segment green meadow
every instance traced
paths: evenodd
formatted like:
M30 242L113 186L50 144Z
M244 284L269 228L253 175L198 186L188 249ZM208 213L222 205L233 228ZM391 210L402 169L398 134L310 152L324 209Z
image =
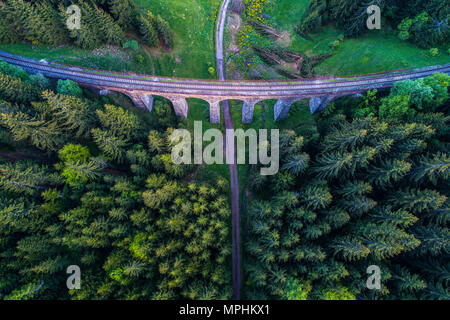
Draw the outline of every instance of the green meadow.
M346 39L342 41L337 49L333 50L331 44L341 36L343 32L330 25L321 28L318 33L310 35L313 41L306 40L295 33L294 28L300 21L307 9L310 0L276 0L267 6L266 10L272 24L279 29L287 30L291 36L289 49L311 56L329 53L335 54L323 62L315 68L317 75L350 75L380 72L408 68L421 67L448 63L450 59L448 48L440 48L440 54L434 58L429 54L429 50L421 49L411 43L401 40L395 35L393 30L389 30L386 25L380 30L372 30L360 37L353 39Z

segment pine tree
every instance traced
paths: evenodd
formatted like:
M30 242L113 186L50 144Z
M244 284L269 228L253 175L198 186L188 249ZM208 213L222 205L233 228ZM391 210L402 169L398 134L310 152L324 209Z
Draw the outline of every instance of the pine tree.
M172 48L174 44L173 35L168 23L159 15L157 15L155 27L165 46L169 48Z
M304 154L292 155L294 156L289 156L285 163L282 167L282 170L288 171L294 175L298 175L304 172L308 168L309 164L310 158L308 154L302 153Z
M421 279L419 275L410 273L406 268L396 265L395 272L391 280L395 281L399 291L404 293L419 291L425 289L427 286L425 281Z
M39 193L47 188L47 186L59 184L58 176L50 172L48 168L28 161L21 161L13 164L7 163L0 166L0 187L5 190L21 194L33 195Z
M0 41L3 43L15 43L19 41L20 40L20 36L16 31L13 24L11 22L11 18L8 14L8 12L7 5L3 3L0 3Z
M125 140L131 140L140 136L142 128L141 123L138 117L134 114L128 111L126 111L122 108L111 105L105 105L104 107L105 111L101 110L97 110L96 113L103 127L109 131L114 135L120 137Z
M97 162L91 161L87 162L83 161L70 161L66 163L64 168L61 174L61 176L65 178L66 183L71 186L78 186L84 184L90 180L94 180L100 176L99 172L101 168Z
M80 1L78 5L80 8L83 19L83 23L81 23L80 29L76 29L70 30L70 37L72 38L76 45L84 49L92 49L100 45L102 41L102 35L96 30L100 30L103 27L98 25L98 21L95 8L94 9L91 5L84 1ZM69 17L64 6L60 6L59 10L61 15L64 19L68 19Z
M125 148L128 144L127 141L122 138L114 136L113 133L106 130L102 130L97 128L91 130L93 139L100 149L102 150L104 154L110 157L120 163L124 160L125 154Z
M1 124L10 130L12 136L15 141L28 141L37 148L44 150L56 151L63 143L65 138L61 132L58 125L54 122L47 122L43 119L34 118L22 112L11 112L9 113L1 113Z
M42 21L41 30L43 33L44 39L44 43L52 45L59 45L67 43L69 39L69 34L67 29L58 10L54 7L52 3L48 1L44 1L40 3L36 3L36 9Z
M429 181L436 186L439 181L449 181L450 177L450 158L447 154L439 153L432 155L429 154L420 158L413 167L412 174L414 181L419 182Z
M313 169L317 174L320 179L329 179L336 178L341 175L346 173L351 167L353 163L353 155L350 153L346 153L337 152L333 153L325 154L317 159L317 163Z
M136 16L136 12L137 10L133 1L129 0L109 0L108 2L109 10L111 14L115 20L120 26L123 30L131 29L134 27Z
M20 78L15 77L0 73L0 98L8 101L14 103L30 103L28 102L39 100L39 92L38 88L28 83L23 82Z
M411 164L408 162L400 160L387 160L381 162L379 167L375 166L368 170L368 181L373 184L385 190L387 187L391 187L393 183L398 181L404 177L411 169Z
M395 194L389 197L388 202L396 206L411 210L414 213L421 213L425 212L429 210L441 208L445 203L448 199L447 197L434 190L427 189L423 190L413 189L407 189L405 190L399 191Z
M61 127L70 132L75 133L76 136L81 137L87 136L89 131L94 125L95 121L92 114L92 110L87 101L76 97L57 94L51 91L45 91L41 93L45 103L42 110L45 115L53 117Z
M117 45L121 45L125 38L125 34L121 28L114 20L111 16L100 8L96 6L95 7L96 20L95 24L100 28L98 31L102 36L105 43Z
M150 11L148 11L146 16L140 15L138 19L139 23L139 32L142 39L144 43L151 47L157 47L159 43L157 30L156 29L156 19Z

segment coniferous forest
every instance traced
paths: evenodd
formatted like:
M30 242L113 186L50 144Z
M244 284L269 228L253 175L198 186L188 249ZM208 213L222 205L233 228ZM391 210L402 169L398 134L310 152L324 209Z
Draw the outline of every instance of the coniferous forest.
M312 0L306 13L297 27L300 30L307 33L316 32L321 26L331 22L344 31L345 36L350 37L357 37L368 31L366 24L367 17L366 12L368 6L373 5L377 5L384 13L384 22L398 31L400 39L409 41L423 48L431 48L434 46L445 44L449 41L450 29L448 26L448 20L450 13L450 7L448 1L436 0L321 0Z
M146 123L131 110L109 104L103 104L94 94L92 100L86 97L60 93L61 88L71 88L70 93L82 92L76 83L58 82L58 91L51 90L52 84L39 76L30 76L19 68L0 62L1 143L2 147L0 170L1 205L0 224L0 296L4 299L228 299L231 293L230 276L229 206L226 181L218 178L214 185L200 182L189 182L190 166L175 166L171 161L169 132L179 125L170 104L160 103L155 104L156 122ZM68 291L65 284L67 277L65 271L68 265L79 265L83 272L84 285L81 290ZM42 88L44 82L48 87Z
M450 77L440 73L424 79L398 82L389 94L370 91L361 98L345 98L335 103L318 117L317 130L305 130L305 136L300 136L293 130L286 130L280 137L280 171L277 176L262 178L255 169L248 180L249 188L258 196L251 202L248 217L248 237L245 248L249 261L246 265L248 299L287 299L298 300L315 299L338 300L371 299L435 299L448 300L450 296L448 283L450 274L449 187L450 172L449 143L449 118L448 89ZM367 268L372 265L380 266L382 276L382 290L368 290L366 286Z
M37 1L8 0L0 2L0 43L14 43L24 41L37 45L47 45L56 46L66 44L73 44L84 49L93 49L102 44L121 45L126 42L126 32L135 31L141 36L144 43L152 47L164 46L168 48L173 47L173 35L167 22L159 15L154 15L150 11L145 14L139 13L132 0L89 0L71 1L49 0ZM80 29L69 30L65 25L71 14L66 11L71 4L77 5L80 9L80 14L83 18L83 23Z
M38 74L33 75L0 59L0 300L227 300L232 298L232 240L230 180L219 174L199 175L202 165L175 165L172 160L172 132L178 128L192 130L191 119L177 118L169 101L157 97L150 116L119 94L101 96L69 80L50 79ZM339 98L318 114L311 116L311 123L280 129L280 170L275 176L260 175L261 165L246 165L243 183L241 217L242 299L258 300L450 300L450 76L441 72L422 79L397 82L392 88ZM168 50L174 47L174 35L168 22L156 12L138 10L133 0L34 1L0 0L0 42L55 46L69 45L89 51L103 45L123 46L132 33L146 46ZM388 22L399 30L405 40L426 49L448 42L448 30L433 28L449 16L448 8L439 1L368 1L389 8ZM321 26L332 23L349 37L361 36L365 20L357 15L363 5L361 1L332 1L312 0L295 30L305 35L313 35ZM67 5L76 2L89 22L77 31L65 28ZM82 271L82 288L68 290L66 268L76 264ZM374 290L367 287L368 269L371 265L381 269L381 288ZM271 52L255 47L255 55L269 59ZM289 114L296 114L304 104L296 102Z

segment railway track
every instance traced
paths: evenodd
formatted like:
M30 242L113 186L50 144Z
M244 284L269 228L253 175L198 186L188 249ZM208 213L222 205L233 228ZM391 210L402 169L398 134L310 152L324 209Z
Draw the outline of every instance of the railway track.
M257 98L261 100L274 98L279 99L297 97L311 97L323 95L342 94L378 88L390 87L397 81L422 78L437 72L450 74L450 64L417 69L410 69L377 74L348 77L335 77L289 81L237 81L182 79L147 76L146 75L126 74L66 65L51 62L45 63L22 57L15 56L0 50L0 58L11 64L22 67L30 72L39 73L54 78L70 79L86 85L101 86L113 89L142 91L151 92L155 94L173 94L191 96L211 96L229 99Z

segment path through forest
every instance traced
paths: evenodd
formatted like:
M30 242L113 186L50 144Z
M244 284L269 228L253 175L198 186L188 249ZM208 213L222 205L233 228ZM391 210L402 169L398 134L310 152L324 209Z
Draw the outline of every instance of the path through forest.
M233 156L234 158L233 164L229 164L231 193L232 199L232 262L233 292L232 298L235 300L240 300L241 269L240 258L240 222L239 199L238 171L236 161L236 148L234 148L235 151ZM216 41L216 55L219 80L226 80L223 46L224 30L226 23L227 11L230 4L231 0L224 0L221 7L217 24ZM234 128L229 103L226 99L222 104L225 130Z

